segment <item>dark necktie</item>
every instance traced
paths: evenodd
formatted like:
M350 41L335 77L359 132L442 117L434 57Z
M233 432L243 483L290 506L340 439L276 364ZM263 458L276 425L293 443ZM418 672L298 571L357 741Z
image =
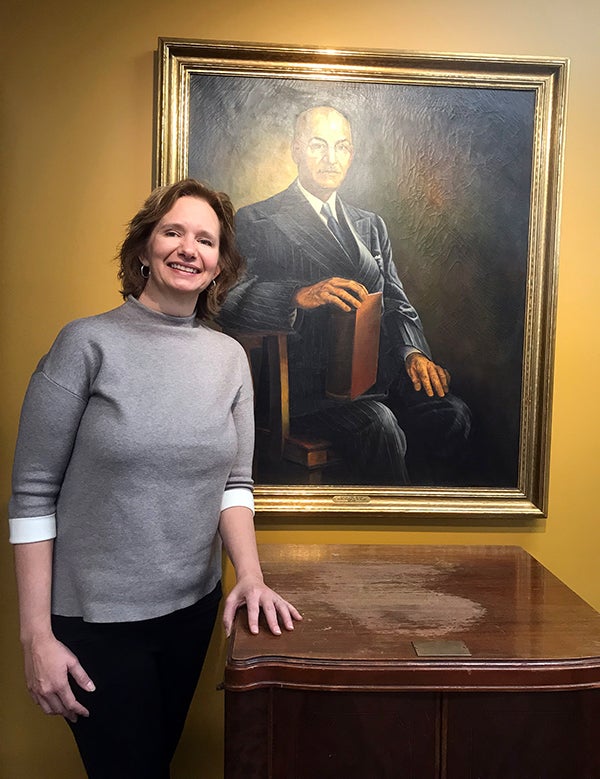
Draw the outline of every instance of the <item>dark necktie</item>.
M356 243L351 235L346 235L342 228L334 216L328 203L324 203L321 208L321 213L327 222L327 226L341 246L350 257L354 256L356 249Z

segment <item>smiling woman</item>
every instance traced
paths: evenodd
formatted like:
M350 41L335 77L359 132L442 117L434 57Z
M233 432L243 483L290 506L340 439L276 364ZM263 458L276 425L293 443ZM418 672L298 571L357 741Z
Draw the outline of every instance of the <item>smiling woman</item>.
M155 190L132 220L120 253L123 306L66 325L32 377L24 403L15 458L10 527L15 553L26 680L32 698L47 714L62 715L70 724L90 779L165 779L186 718L216 618L221 592L221 541L232 561L238 581L224 603L223 623L229 633L237 607L246 604L250 631L256 633L261 608L273 634L292 629L299 612L264 583L254 538L252 481L253 397L249 367L243 350L234 340L206 325L241 272L242 262L236 248L230 199L191 179Z
M204 200L189 196L185 196L178 199L173 206L161 219L152 232L142 264L149 271L149 277L139 300L147 306L163 313L178 316L186 316L194 313L198 295L219 275L219 243L220 227L218 218L212 207Z
M154 254L162 252L160 263L178 263L180 274L185 272L183 268L199 270L197 275L194 270L190 275L198 276L192 313L199 319L211 318L217 314L228 292L243 272L244 262L236 248L234 229L234 212L229 196L210 189L194 179L186 179L171 185L156 188L130 223L128 233L121 247L119 277L122 281L122 295L126 301L130 295L143 302L147 286L149 294L144 304L161 311L159 300L155 300L155 280L149 281L152 275L151 260ZM170 296L169 308L175 304L179 310L178 298ZM212 277L207 271L209 265L213 266ZM189 300L181 309L189 310ZM186 288L178 290L185 294Z

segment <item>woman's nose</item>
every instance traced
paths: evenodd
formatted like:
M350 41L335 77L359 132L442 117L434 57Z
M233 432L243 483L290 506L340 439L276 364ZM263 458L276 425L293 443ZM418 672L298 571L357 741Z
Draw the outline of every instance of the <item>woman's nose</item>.
M180 251L187 257L195 258L197 251L197 244L193 236L183 235L180 247Z

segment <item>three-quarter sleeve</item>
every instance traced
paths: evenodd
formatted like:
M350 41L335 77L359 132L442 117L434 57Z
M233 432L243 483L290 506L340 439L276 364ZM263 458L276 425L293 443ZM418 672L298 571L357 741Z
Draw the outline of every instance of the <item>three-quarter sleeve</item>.
M15 544L46 540L56 535L55 524L56 501L69 460L80 421L87 401L53 381L39 369L31 378L22 409L13 469L13 489L9 507L10 541Z
M13 470L12 494L9 504L10 542L25 543L46 540L56 536L55 516L56 503L80 423L89 396L90 378L94 370L94 356L79 320L69 324L60 332L47 355L41 360L29 383L21 413Z
M237 450L225 488L221 505L221 510L235 506L245 506L254 512L252 465L254 450L254 406L252 380L246 356L240 346L241 385L232 409L237 438Z

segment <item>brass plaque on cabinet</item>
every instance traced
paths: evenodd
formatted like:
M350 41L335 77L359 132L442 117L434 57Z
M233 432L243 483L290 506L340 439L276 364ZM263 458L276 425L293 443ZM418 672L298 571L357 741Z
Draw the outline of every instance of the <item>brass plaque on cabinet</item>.
M422 657L451 656L471 656L471 653L465 643L459 640L421 640L411 642L417 655Z

